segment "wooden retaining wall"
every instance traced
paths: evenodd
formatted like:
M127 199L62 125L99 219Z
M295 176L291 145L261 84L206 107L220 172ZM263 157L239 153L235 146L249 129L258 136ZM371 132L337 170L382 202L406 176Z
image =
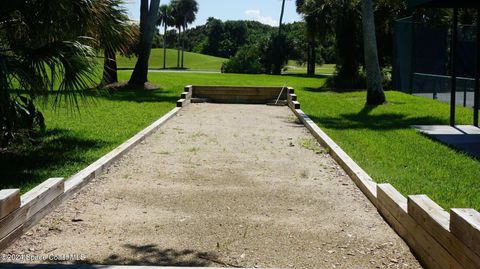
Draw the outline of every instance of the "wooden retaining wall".
M277 100L285 102L287 98L287 87L260 87L252 86L248 87L222 86L193 86L192 91L192 95L193 101L200 101L218 103L237 103L258 104L275 103Z
M149 126L124 143L84 169L65 181L63 178L52 178L47 180L21 196L19 189L12 189L0 190L0 251L2 251L37 223L45 216L89 182L103 173L117 160L153 133L171 118L177 114L184 106L190 103L192 91L192 86L186 86L181 98L177 103L177 107L166 114Z
M367 197L375 206L384 218L390 225L406 242L417 257L426 268L437 269L469 269L480 268L480 213L473 209L452 209L450 213L446 211L425 195L413 195L405 197L390 184L378 184L357 164L325 133L302 111L293 88L288 88L288 105L296 115L322 145L329 150L331 155L347 173Z

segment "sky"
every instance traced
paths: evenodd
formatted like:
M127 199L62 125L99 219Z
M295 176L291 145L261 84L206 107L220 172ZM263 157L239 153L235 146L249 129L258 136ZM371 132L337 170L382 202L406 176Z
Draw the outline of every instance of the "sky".
M191 25L193 26L204 25L209 17L214 17L223 20L253 20L274 26L278 26L281 8L281 0L197 0L199 7L199 11L197 15L197 20ZM284 20L285 23L296 21L300 21L301 17L296 13L295 6L295 0L286 0ZM130 19L135 20L139 19L140 0L126 0L126 5ZM171 0L161 0L161 5L168 4Z

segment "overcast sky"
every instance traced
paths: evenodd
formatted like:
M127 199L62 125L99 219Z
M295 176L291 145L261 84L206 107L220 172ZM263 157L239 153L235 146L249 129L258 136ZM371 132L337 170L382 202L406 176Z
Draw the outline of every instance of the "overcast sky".
M205 24L208 17L214 17L223 20L253 20L274 26L278 26L281 8L281 0L196 0L199 4L199 11L197 15L197 19L193 25L194 26ZM285 10L284 21L285 23L302 20L295 10L295 0L287 0ZM128 10L129 16L132 20L138 20L139 16L139 12L140 0L126 0L127 2L126 6ZM169 3L171 0L161 0L161 5Z

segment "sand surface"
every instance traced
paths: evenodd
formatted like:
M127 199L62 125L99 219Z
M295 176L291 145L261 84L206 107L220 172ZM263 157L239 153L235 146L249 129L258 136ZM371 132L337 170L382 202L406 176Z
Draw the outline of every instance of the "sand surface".
M314 268L421 268L407 246L387 224L344 172L314 140L303 125L299 124L289 108L256 105L191 104L154 134L111 167L109 172L98 178L48 216L7 250L5 254L55 255L86 258L82 262L98 264L121 264L179 266Z

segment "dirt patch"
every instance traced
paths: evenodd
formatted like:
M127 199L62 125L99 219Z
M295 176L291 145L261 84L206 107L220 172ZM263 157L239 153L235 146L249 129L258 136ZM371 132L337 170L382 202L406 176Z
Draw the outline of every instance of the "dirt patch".
M85 254L88 263L190 266L220 266L312 268L421 268L407 246L382 219L373 206L339 167L314 141L305 128L293 120L289 108L246 105L192 104L183 110L156 133L115 164L108 173L97 179L43 220L4 253L46 255Z

